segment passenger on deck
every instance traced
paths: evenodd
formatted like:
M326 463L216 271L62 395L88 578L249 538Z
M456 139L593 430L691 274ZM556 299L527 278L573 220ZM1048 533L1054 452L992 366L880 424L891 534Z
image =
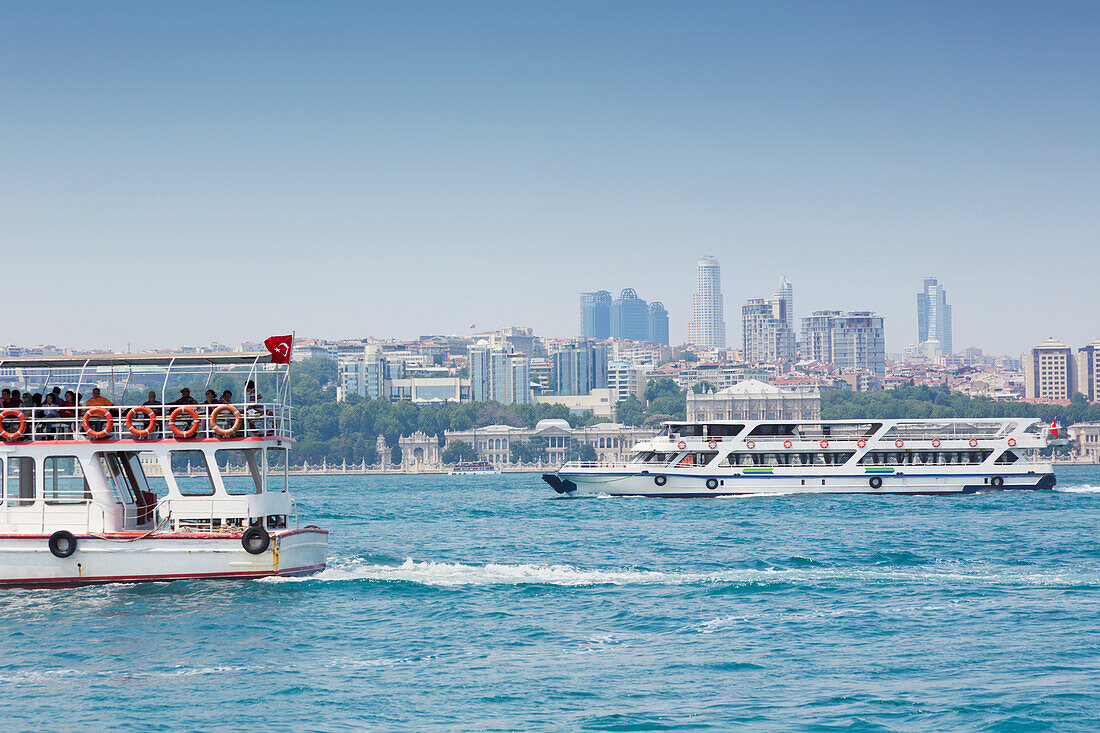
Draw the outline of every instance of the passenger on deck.
M22 402L20 390L16 389L12 389L10 394L10 398L8 407L15 408L19 408L22 406Z
M189 388L184 387L180 391L181 397L169 404L176 405L194 405L198 403L191 395Z
M161 402L156 399L156 395L155 391L150 391L147 396L147 400L142 405L149 406L160 406Z
M55 386L52 390L51 393L54 397L55 404L60 405L63 399L62 390L59 386Z
M32 397L33 406L36 408L40 407L42 404L42 395L39 393L35 393Z
M5 388L0 391L0 409L6 409L11 407L10 400L11 402L11 388Z
M92 397L88 399L86 406L91 407L108 407L113 406L113 403L108 399L102 396L99 387L92 389Z
M228 390L224 390L219 401L223 404L232 404L232 391Z
M212 389L206 389L204 396L204 405L216 405L221 404L217 396L216 392Z
M258 403L262 402L263 397L256 388L255 384L252 380L248 380L246 384L246 399L249 404Z
M51 439L53 433L60 431L61 427L59 420L60 416L59 403L54 393L47 393L43 402L41 415L42 419L41 428L41 432L51 437L46 439Z
M22 400L20 406L21 409L25 411L33 409L35 406L31 393L28 392L23 394ZM29 418L31 413L27 413Z

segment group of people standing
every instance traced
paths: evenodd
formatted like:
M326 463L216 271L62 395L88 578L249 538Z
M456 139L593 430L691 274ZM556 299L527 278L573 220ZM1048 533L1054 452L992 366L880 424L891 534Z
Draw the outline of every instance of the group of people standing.
M102 394L99 387L92 388L90 397L85 401L83 395L72 390L64 391L58 385L48 392L36 393L10 388L0 389L0 411L15 410L20 412L27 423L27 431L43 439L54 439L56 434L76 430L72 419L77 417L77 408L108 408L115 407L114 403ZM180 396L166 406L194 405L233 405L233 392L227 389L219 396L215 390L206 388L203 402L199 402L192 396L189 388L185 387L180 390ZM246 384L246 409L259 404L263 398L250 379ZM159 399L155 391L149 391L144 406L165 406Z

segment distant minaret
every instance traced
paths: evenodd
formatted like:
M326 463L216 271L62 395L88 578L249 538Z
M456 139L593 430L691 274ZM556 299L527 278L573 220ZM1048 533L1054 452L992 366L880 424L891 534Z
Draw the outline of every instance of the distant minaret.
M726 328L724 318L724 307L721 286L721 274L719 262L714 256L705 256L698 261L697 282L697 291L693 297L692 319L688 331L688 342L694 345L705 348L724 348L726 344Z

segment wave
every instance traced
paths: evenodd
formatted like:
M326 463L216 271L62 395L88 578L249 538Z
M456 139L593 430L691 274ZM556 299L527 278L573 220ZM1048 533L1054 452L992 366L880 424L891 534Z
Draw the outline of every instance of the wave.
M1055 486L1054 491L1066 493L1100 493L1100 486L1094 486L1087 484L1079 484L1077 485L1068 485L1064 486L1060 485Z
M305 577L266 578L258 582L295 583L356 582L403 583L434 587L549 585L571 587L598 586L675 586L690 585L709 586L742 585L769 586L844 583L874 584L879 583L925 584L945 586L983 586L1100 587L1100 572L1028 572L1012 569L961 569L953 567L908 567L903 569L843 567L739 568L707 572L646 570L633 568L589 569L569 565L507 564L498 563L476 564L407 560L398 565L374 564L357 559L338 561L319 574Z

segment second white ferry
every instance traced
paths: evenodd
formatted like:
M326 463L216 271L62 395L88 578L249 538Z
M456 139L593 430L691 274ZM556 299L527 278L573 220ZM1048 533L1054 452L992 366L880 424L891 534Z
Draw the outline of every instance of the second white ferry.
M900 420L668 422L657 436L634 445L632 459L625 463L571 462L542 478L560 494L635 495L665 497L702 497L745 494L827 493L948 494L1013 489L1051 489L1056 484L1052 464L1035 459L1040 450L1060 442L1057 425L1045 426L1031 418L952 420Z

